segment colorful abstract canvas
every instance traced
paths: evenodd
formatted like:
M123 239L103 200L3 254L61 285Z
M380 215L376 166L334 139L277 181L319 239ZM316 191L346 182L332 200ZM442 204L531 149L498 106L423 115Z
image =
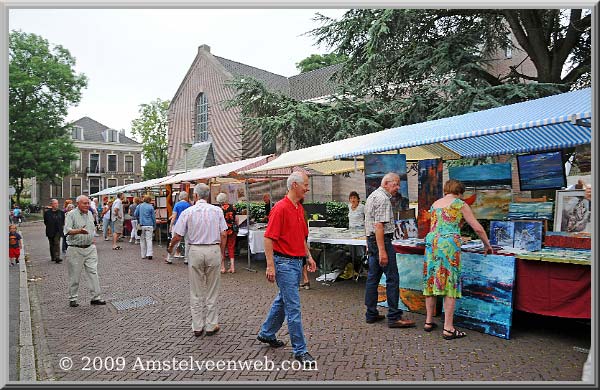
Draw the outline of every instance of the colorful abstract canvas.
M508 214L509 208L512 198L511 189L490 189L486 190L465 191L463 198L467 203L471 203L471 207L477 219L500 220L504 219Z
M469 166L448 167L449 178L461 181L466 187L488 187L502 185L512 185L511 163L500 163L498 164L489 164Z
M553 211L554 202L534 202L522 203L510 203L509 206L508 219L541 219L552 220L554 216Z
M562 151L549 152L517 156L518 169L519 173L520 187L522 191L530 190L553 189L559 189L566 186L566 179L562 155Z
M512 320L512 303L515 274L515 256L489 255L485 256L477 253L463 252L461 257L463 286L462 291L462 298L456 300L456 305L454 319L456 326L471 329L502 338L509 339Z
M418 228L418 237L423 239L430 229L430 218L429 211L431 206L435 201L443 196L443 161L440 159L419 160L418 167L418 209L419 211L417 220Z
M539 221L516 221L514 224L514 240L513 247L519 249L530 251L540 250L542 246L542 236L543 224Z
M492 245L497 245L505 247L512 247L514 238L514 223L511 221L490 221L490 233L489 240Z

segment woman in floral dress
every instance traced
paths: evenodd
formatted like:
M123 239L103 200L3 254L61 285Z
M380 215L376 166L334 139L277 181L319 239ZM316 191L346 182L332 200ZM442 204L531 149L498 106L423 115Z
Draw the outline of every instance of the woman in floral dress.
M453 319L456 299L461 297L462 284L461 279L461 243L460 226L463 218L473 229L481 239L484 245L484 254L493 253L492 249L485 231L481 224L476 220L470 207L461 198L465 191L465 185L458 180L450 179L444 185L444 197L434 202L430 210L431 220L430 231L425 238L424 287L423 294L425 295L427 315L424 330L429 332L438 327L433 321L433 313L435 309L436 296L444 296L444 310L445 314L443 332L443 338L449 340L466 336L464 332L457 330L453 324Z

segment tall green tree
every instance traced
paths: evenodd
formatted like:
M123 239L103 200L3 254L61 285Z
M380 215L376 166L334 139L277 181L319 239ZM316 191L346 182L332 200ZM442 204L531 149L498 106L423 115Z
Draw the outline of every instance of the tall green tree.
M12 31L9 36L9 179L16 191L17 202L19 202L25 179L35 177L42 181L49 180L57 184L62 176L70 173L70 162L76 158L77 149L73 146L70 135L70 125L64 122L69 107L78 104L81 98L81 90L87 86L87 78L82 74L77 74L74 69L75 61L67 49L59 45L51 46L48 41L40 36L19 31Z
M300 102L258 87L248 80L232 83L239 95L231 102L242 110L244 132L261 131L272 139L296 139L295 148L368 132L472 112L550 95L591 85L591 13L587 10L547 10L539 9L511 10L356 9L347 11L338 21L318 14L314 19L323 25L309 32L316 38L316 44L326 44L335 54L348 57L335 77L339 87L331 101L326 104ZM520 50L533 64L536 72L524 73L519 63L513 63L507 72L499 73L494 67L495 59L504 56L503 51L510 47L516 55ZM360 118L364 119L359 129L352 128ZM511 34L521 48L511 46Z
M170 102L166 100L157 99L147 104L141 104L139 107L139 116L132 121L132 135L140 137L143 145L143 154L146 161L143 174L143 179L146 180L163 177L167 175L167 157L168 143L167 136L168 126L167 115Z
M328 66L345 62L347 60L347 56L334 53L330 53L322 55L318 54L313 54L296 64L297 69L302 73L326 67Z

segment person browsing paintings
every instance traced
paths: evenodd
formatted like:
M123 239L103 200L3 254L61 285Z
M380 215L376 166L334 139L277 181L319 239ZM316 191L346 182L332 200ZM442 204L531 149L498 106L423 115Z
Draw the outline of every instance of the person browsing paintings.
M431 220L430 231L425 238L424 288L423 293L426 303L426 320L423 331L430 332L438 326L432 321L436 303L436 296L444 296L444 315L443 338L449 340L465 337L466 333L460 331L454 327L453 321L456 299L461 298L462 283L461 278L461 243L460 225L463 218L468 223L481 239L484 245L484 255L494 253L483 227L476 219L471 208L461 198L465 191L464 183L450 178L444 185L444 197L434 202L430 209Z

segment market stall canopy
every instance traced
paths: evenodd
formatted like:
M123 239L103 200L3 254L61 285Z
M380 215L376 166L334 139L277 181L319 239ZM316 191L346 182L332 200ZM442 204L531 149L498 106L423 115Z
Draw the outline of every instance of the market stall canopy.
M336 150L335 158L340 159L428 144L441 144L464 157L473 157L538 151L569 147L591 142L591 127L592 107L591 88L565 93L477 112L389 129L370 134L369 138L364 138L359 145Z
M228 176L237 174L238 172L265 164L272 155L267 155L233 162L210 167L201 169L197 169L184 173L178 174L161 182L160 185L172 184L197 180Z
M176 175L169 175L165 177L156 178L136 183L129 184L121 188L119 192L129 192L142 190L146 188L157 187L155 186L160 186L162 182L167 180Z
M110 195L115 194L122 191L120 190L128 185L120 185L122 186L118 186L110 187L96 193L88 195L91 197L99 196L104 195Z

